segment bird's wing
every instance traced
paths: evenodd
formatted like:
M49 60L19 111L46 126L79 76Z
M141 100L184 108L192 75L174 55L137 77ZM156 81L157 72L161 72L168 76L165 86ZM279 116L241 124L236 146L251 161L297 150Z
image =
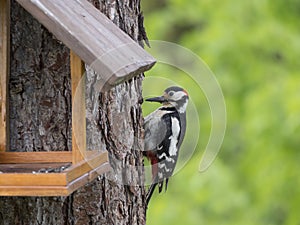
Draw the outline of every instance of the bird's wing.
M157 147L158 149L160 143L164 140L165 136L166 136L167 130L166 124L162 121L161 120L162 116L167 113L158 109L152 113L145 117L144 127L145 131L145 151L157 150Z

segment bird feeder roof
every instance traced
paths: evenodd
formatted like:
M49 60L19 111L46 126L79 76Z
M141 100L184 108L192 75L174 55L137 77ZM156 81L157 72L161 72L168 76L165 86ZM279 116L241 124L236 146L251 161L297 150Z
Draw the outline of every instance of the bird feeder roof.
M155 59L149 54L126 34L110 20L90 3L85 0L16 0L21 5L34 17L60 40L80 57L84 62L92 67L101 77L103 85L108 86L113 86L145 71L150 69L155 64Z

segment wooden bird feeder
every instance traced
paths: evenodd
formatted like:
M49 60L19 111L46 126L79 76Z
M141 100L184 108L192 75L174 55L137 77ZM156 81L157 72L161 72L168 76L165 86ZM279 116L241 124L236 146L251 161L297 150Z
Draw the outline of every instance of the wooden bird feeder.
M28 152L10 152L8 142L9 138L8 125L8 95L10 35L9 29L10 15L10 0L0 0L0 52L1 56L0 67L0 196L66 196L94 179L100 174L109 170L108 152L104 150L86 151L85 83L80 81L84 73L84 62L92 67L102 78L101 87L106 90L151 68L155 62L154 58L147 53L137 44L86 0L17 0L26 10L67 46L71 49L70 57L72 92L72 151Z

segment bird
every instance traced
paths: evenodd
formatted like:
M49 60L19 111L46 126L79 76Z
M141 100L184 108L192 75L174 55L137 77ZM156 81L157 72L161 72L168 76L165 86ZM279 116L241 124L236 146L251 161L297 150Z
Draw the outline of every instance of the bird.
M183 141L186 131L186 110L189 99L188 93L183 88L176 86L166 88L162 96L145 99L146 101L153 102L157 102L162 104L161 106L144 118L144 156L150 161L152 169L152 182L146 195L146 203L147 207L157 184L159 193L160 193L165 185L165 191L167 190L169 178L171 177L174 171L178 158L180 147Z

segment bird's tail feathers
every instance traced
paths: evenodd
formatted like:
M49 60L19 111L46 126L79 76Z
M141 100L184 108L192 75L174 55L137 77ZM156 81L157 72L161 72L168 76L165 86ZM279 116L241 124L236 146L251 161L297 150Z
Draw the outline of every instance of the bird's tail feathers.
M149 202L152 196L156 186L158 185L158 190L160 194L163 188L163 185L164 181L158 182L154 180L154 182L153 182L148 190L147 194L146 195L146 204L148 205ZM167 191L168 179L168 177L165 181L165 191Z

